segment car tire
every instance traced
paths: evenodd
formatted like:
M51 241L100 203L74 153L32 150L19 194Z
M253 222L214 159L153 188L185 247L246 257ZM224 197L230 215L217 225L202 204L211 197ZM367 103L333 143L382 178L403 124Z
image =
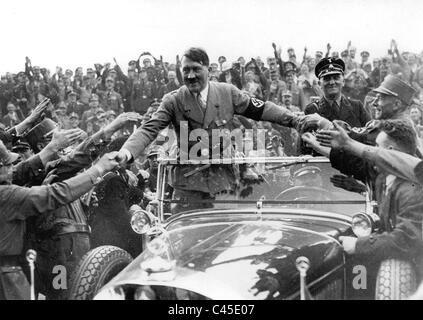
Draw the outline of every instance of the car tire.
M69 300L92 300L99 290L108 282L129 264L133 260L130 254L124 250L117 247L108 245L95 248L86 253L81 259L71 277L71 288L69 294Z
M416 291L417 277L414 267L410 262L401 260L389 259L382 262L377 275L375 297L376 300L403 300L408 298Z

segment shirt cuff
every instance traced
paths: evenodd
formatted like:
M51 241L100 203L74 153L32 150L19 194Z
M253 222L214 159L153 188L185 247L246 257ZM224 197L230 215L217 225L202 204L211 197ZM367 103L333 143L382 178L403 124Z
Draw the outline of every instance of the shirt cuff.
M102 180L103 173L95 166L95 165L93 166L84 172L89 176L89 177L92 183L93 184L95 185L101 182Z
M126 157L126 161L130 161L132 159L132 155L129 150L128 150L124 148L123 148L120 150L124 153Z

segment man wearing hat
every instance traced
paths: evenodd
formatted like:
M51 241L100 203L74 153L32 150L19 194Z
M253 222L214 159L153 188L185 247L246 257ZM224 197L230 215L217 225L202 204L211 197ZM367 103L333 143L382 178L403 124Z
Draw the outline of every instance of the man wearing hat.
M185 85L178 90L165 95L161 105L151 118L137 129L122 147L118 154L119 161L123 163L136 159L141 153L157 136L161 130L172 124L178 134L186 125L188 135L197 133L201 130L211 137L213 130L235 130L234 114L239 114L254 120L269 121L288 127L295 128L301 131L306 127L321 124L314 121L322 117L294 115L288 110L271 102L265 102L251 97L231 84L223 83L209 82L209 57L203 49L192 47L185 52L182 62L182 67ZM171 168L171 182L175 190L173 196L175 200L182 200L173 209L174 213L197 208L209 207L211 203L203 203L199 205L197 200L212 199L217 195L233 190L236 183L237 172L232 165L221 165L207 167L195 165L184 165ZM219 158L223 156L220 147L211 146L202 141L189 139L184 136L178 136L178 144L181 160L192 160L205 157L210 158L218 151ZM225 146L231 149L232 143Z
M315 59L316 63L319 63L320 61L323 57L323 52L321 51L316 51L315 55Z
M365 63L366 65L369 61L369 57L370 55L368 51L362 51L360 54L361 58L361 62L360 67L362 68Z
M17 112L17 110L15 106L12 102L7 103L7 107L8 113L3 117L2 121L4 125L8 128L14 127L14 126L22 121L19 116Z
M91 95L89 99L89 109L85 111L84 112L81 118L81 128L86 131L88 119L94 119L100 106L98 94L91 94Z
M285 79L287 90L291 92L292 98L292 103L297 106L300 106L301 108L305 108L305 104L304 93L303 89L298 86L296 79L296 74L295 70L291 69L291 70L285 72Z
M141 115L146 112L151 102L154 98L154 92L153 83L148 80L148 74L146 69L142 68L139 76L134 80L131 91L130 100L131 109L136 112L140 113Z
M408 111L409 106L413 103L413 98L416 92L414 88L396 76L388 75L378 88L374 89L373 92L376 93L376 97L373 102L373 106L375 109L375 120L371 121L363 128L351 128L350 135L352 138L369 145L374 145L376 137L381 130L378 128L380 120L403 120L412 124Z
M370 115L365 110L362 103L359 101L346 98L342 93L342 89L345 83L344 77L345 65L342 59L324 58L315 66L315 74L319 81L320 86L323 92L323 97L316 103L311 103L307 105L304 112L307 114L317 113L323 117L331 121L336 120L341 120L354 127L364 127L370 119Z
M24 139L20 139L14 144L12 148L12 152L19 154L20 158L24 161L30 158L34 154L30 146Z
M123 102L121 95L117 92L115 90L115 81L112 77L107 77L106 80L106 90L104 91L99 91L100 98L102 102L103 106L106 111L112 110L116 112L118 114L122 113L124 109Z
M17 154L9 152L1 141L0 144L0 268L0 300L30 300L30 289L28 281L22 270L24 263L24 236L26 232L26 219L32 216L41 215L65 205L77 199L94 187L101 179L102 175L116 167L117 163L114 159L114 154L107 154L98 162L83 173L62 182L49 185L31 187L31 188L22 187L12 184L13 162L18 158Z
M281 94L281 100L283 104L283 106L294 113L298 113L302 111L301 110L298 106L292 105L292 95L291 91L287 90L283 90Z
M68 92L67 97L68 97L67 100L66 105L67 103L67 112L68 114L73 113L73 112L78 113L79 116L82 116L82 113L85 111L84 108L85 107L83 103L77 100L78 96L76 92L72 90L73 91Z
M26 76L24 72L19 72L17 75L17 83L13 89L13 93L12 100L21 110L23 112L24 116L27 116L29 111L29 105L28 105L30 97L30 93L26 85Z
M69 117L67 113L67 104L63 101L58 103L57 108L55 112L56 116L55 120L58 122L60 128L63 129L68 129L69 127Z

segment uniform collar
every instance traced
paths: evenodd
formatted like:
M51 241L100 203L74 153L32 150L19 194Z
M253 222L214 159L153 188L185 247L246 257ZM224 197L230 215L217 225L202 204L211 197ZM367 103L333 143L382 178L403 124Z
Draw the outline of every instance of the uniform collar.
M339 107L340 107L342 98L342 94L335 100L330 100L325 97L324 98L329 104L330 105L332 106L335 101L336 101L336 102L338 106Z

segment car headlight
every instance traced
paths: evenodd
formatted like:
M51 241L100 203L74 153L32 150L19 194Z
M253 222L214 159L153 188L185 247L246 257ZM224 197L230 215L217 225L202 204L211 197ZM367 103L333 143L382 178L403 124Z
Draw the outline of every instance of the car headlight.
M138 234L145 234L150 230L154 217L151 217L150 215L147 211L143 210L137 205L132 205L129 211L132 216L130 221L133 231L137 233Z
M121 287L109 287L109 288L101 290L100 291L94 298L94 300L125 300L125 293L123 288Z
M373 232L378 230L380 221L380 218L375 214L358 213L352 217L352 230L354 234L358 237L363 237L368 236Z

